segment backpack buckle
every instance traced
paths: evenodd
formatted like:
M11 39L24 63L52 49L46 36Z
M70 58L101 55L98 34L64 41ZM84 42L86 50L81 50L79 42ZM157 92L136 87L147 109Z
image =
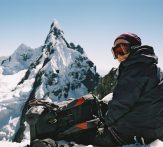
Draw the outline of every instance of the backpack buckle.
M55 118L51 118L47 121L51 124L55 124L57 121L57 119Z

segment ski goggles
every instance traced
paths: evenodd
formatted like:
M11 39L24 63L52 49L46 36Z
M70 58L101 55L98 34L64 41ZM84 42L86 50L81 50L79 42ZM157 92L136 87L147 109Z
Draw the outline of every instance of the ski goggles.
M112 52L115 60L116 59L118 58L118 55L122 55L121 56L125 55L129 53L130 45L130 43L120 43L112 47Z

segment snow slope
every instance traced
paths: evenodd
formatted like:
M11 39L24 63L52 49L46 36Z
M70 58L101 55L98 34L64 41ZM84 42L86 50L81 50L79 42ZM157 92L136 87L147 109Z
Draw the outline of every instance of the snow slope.
M7 139L12 140L16 130L18 126L19 118L21 114L22 108L24 104L28 97L29 93L31 89L31 85L33 84L34 78L18 87L16 86L18 82L24 75L26 71L27 70L23 70L13 75L4 75L0 74L0 121L0 140ZM12 90L15 89L14 91Z

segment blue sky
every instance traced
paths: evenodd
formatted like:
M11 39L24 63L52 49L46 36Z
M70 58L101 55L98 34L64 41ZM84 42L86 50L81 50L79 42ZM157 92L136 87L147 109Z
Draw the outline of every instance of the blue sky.
M99 72L105 74L114 66L118 66L118 62L113 58L110 50L113 44L114 39L120 34L126 32L133 32L137 34L141 37L143 44L147 44L153 46L158 57L160 66L163 68L163 17L162 19L163 11L163 0L0 0L0 56L11 55L18 46L23 43L33 48L38 47L43 44L48 33L51 24L54 19L58 20L68 42L73 42L82 46L90 59L95 63Z

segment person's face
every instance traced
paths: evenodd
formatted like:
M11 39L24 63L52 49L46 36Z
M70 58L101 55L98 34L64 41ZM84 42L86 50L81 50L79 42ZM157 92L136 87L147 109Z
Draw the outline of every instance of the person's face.
M115 50L117 50L117 55L116 53L117 58L116 58L120 63L126 60L129 55L129 42L126 40L122 39L118 39L118 41L117 39L114 45L115 46ZM119 49L120 51L119 52L121 53L118 53L118 51ZM116 47L117 45L117 49Z

